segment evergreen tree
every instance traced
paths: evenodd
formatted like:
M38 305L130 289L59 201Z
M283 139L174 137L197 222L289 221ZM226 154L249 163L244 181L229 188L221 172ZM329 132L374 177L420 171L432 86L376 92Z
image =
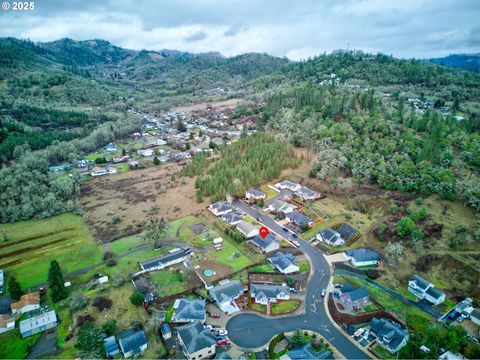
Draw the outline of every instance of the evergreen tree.
M9 278L8 285L8 291L12 300L16 301L20 300L20 299L23 294L23 292L19 283L16 278L13 276Z
M100 337L100 331L94 326L92 322L88 321L81 328L78 335L78 340L76 346L78 350L78 354L81 358L86 359L101 359L103 354L102 344Z
M67 297L67 290L64 285L65 281L61 270L59 265L57 261L53 260L50 265L48 276L48 283L52 301L57 302Z

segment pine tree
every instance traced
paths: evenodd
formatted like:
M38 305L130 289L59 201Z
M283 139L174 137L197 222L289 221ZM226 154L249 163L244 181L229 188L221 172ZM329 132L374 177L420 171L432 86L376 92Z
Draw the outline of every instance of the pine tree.
M19 283L13 275L9 280L8 283L8 291L12 300L16 301L20 300L20 299L23 294L23 292Z
M48 279L49 289L51 294L51 298L55 303L67 297L67 290L64 285L64 278L62 272L58 263L56 260L53 260L50 265L48 275Z

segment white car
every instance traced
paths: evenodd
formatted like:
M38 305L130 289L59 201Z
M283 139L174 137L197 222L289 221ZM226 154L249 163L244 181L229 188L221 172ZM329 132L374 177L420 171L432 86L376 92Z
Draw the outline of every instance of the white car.
M297 240L293 240L291 241L294 246L299 247L300 245L300 244Z
M218 334L222 336L224 336L228 334L228 331L226 330L218 330Z
M211 325L204 325L204 328L209 330L213 330L213 326Z
M326 289L323 289L321 293L321 296L324 297L326 293Z

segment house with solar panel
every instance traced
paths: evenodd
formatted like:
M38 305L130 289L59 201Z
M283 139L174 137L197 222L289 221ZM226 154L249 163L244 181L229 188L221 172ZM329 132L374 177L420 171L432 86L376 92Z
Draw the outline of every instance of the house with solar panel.
M120 349L125 359L133 356L137 357L141 355L148 347L148 341L145 334L143 330L130 329L130 330L125 331L118 334L117 337Z
M435 285L415 274L410 279L408 283L408 291L416 296L421 299L424 299L431 303L435 305L442 303L445 299L445 294L435 288Z
M198 321L204 322L206 317L205 303L204 299L184 299L176 299L173 306L174 310L172 317L172 321L178 323L184 323Z
M210 330L204 328L200 321L198 321L176 328L178 340L187 359L191 360L195 360L213 357L216 352L216 341Z
M291 253L278 252L268 258L268 262L272 265L272 267L278 271L283 274L289 274L294 273L299 271L299 266L295 258Z

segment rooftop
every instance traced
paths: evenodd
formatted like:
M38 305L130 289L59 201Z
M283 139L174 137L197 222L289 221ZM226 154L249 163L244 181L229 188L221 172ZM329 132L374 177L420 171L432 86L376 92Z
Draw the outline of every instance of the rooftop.
M233 299L243 292L243 286L239 280L232 280L225 283L216 286L212 289L210 291L211 296L216 300L222 302Z
M173 321L181 321L182 319L195 320L199 320L203 321L205 317L205 300L185 299L180 299L175 302L174 306L175 310L173 318Z
M379 253L373 250L368 249L364 248L360 248L358 249L346 250L345 253L348 256L354 258L356 262L376 261L380 260L380 256Z
M194 353L198 351L216 344L216 341L211 332L207 329L205 329L200 321L196 321L194 322L177 328L178 337L180 337L185 347L190 354Z
M259 235L255 236L251 241L254 245L264 250L268 248L272 243L279 243L279 242L273 234L269 233L265 238L263 238Z
M182 249L181 249L174 252L142 262L140 264L143 269L146 270L159 266L164 265L170 263L170 262L187 256L188 255L186 251Z
M280 269L283 270L290 266L290 265L294 265L298 266L298 264L295 258L292 254L288 253L278 252L270 257L269 256L269 261Z
M119 333L117 336L120 345L124 353L128 353L128 352L132 351L136 354L140 354L141 350L140 347L148 343L145 333L141 330L132 329Z
M56 312L54 310L35 316L33 316L24 320L20 321L20 331L22 334L24 333L43 326L55 323L57 322Z
M39 292L32 292L34 293L30 293L22 295L19 301L11 304L11 309L13 310L17 310L23 308L24 306L31 305L39 305L40 303L40 299Z

